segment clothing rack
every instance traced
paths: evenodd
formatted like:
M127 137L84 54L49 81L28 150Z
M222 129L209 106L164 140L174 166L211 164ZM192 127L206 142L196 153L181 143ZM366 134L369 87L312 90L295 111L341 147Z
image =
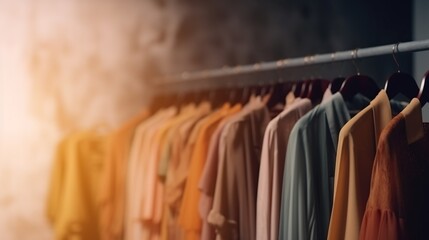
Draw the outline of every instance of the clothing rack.
M191 72L184 72L179 75L167 76L156 81L152 86L156 92L174 90L183 90L191 87L196 88L213 88L217 86L230 86L239 84L237 80L230 78L261 72L277 71L290 68L294 68L335 62L355 60L365 58L384 55L394 54L408 52L415 52L429 50L429 39L414 41L384 45L380 46L342 51L323 54L318 54L295 58L282 59L275 61L258 63L246 65L241 65L233 67L225 67L217 69L206 70ZM280 82L293 81L292 79L282 79L276 81Z

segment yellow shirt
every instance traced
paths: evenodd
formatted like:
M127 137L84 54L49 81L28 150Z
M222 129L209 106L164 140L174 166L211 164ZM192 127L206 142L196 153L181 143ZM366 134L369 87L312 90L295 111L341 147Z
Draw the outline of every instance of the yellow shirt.
M56 157L52 171L51 183L48 194L47 209L47 214L49 219L54 227L55 235L55 239L68 239L73 236L74 239L91 240L95 240L100 239L99 233L98 216L98 201L100 186L100 180L106 145L106 138L99 136L93 132L84 132L74 134L62 141L58 147Z

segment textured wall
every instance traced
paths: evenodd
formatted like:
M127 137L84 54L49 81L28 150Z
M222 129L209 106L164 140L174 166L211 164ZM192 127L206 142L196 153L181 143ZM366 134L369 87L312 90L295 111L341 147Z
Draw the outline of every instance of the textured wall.
M398 5L398 1L388 1L393 8L389 11L383 11L384 1L353 3L342 1L241 1L149 0L55 0L0 0L0 230L0 239L49 239L53 236L43 214L48 178L55 144L64 134L73 130L90 128L111 129L139 111L147 100L146 82L155 80L158 75L198 69L257 62L321 52L368 46L406 40L410 37L408 5ZM395 67L389 58L389 63L371 62L360 62L361 69L383 77ZM334 71L340 74L352 64L340 67L330 66L315 69L321 74ZM406 58L401 63L404 69L410 68ZM403 10L399 16L393 17L399 8Z

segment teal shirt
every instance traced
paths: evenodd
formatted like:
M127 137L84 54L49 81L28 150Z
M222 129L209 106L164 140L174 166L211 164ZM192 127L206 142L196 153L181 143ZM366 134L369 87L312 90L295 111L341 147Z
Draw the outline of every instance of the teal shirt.
M317 106L301 118L295 125L290 135L288 144L284 171L279 232L279 239L288 239L292 240L305 239L326 239L332 205L333 188L336 153L339 132L343 126L350 118L348 106L340 93L335 93L329 101ZM349 106L350 109L362 108L370 102L366 100L363 100L361 96L355 96L358 98L353 100L353 106Z

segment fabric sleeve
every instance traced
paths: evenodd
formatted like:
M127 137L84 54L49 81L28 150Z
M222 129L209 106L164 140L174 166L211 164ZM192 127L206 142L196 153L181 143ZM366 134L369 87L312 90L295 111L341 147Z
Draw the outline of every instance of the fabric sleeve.
M161 190L162 186L157 174L158 166L158 159L160 151L160 145L163 134L166 128L164 126L157 131L152 141L150 152L148 155L147 163L144 176L145 178L143 181L145 188L145 197L141 203L141 209L140 213L141 218L145 221L150 221L155 224L159 224L161 216L160 211L162 208L159 202L162 202L163 197L163 193Z
M288 142L285 166L284 171L281 210L279 229L279 239L288 239L292 240L301 239L317 239L317 231L316 208L314 182L311 175L312 170L311 159L307 154L306 147L310 143L304 143L305 131L297 124L292 131Z
M261 154L259 174L258 187L257 197L256 214L256 240L264 240L269 239L270 233L270 225L271 215L270 217L272 191L273 183L272 184L273 170L273 152L270 148L272 139L272 131L268 127L264 135L263 145Z
M350 139L349 138L348 132L340 132L338 148L336 160L335 175L333 203L332 214L331 216L328 234L328 239L332 240L337 239L346 239L345 232L345 221L347 220L348 186L348 182L349 178L348 174L349 166L349 158L352 157L351 155L349 143Z
M272 146L271 150L273 159L273 171L271 179L272 179L272 189L271 193L270 214L271 219L270 222L270 235L269 239L273 240L277 240L278 238L279 224L280 212L282 189L283 175L285 154L280 153L278 137L278 132L276 137L274 137ZM279 156L283 156L281 160ZM284 149L285 147L283 144L282 146Z
M227 159L228 153L228 143L226 142L228 139L227 133L232 130L226 127L222 133L219 145L219 159L213 205L208 217L208 222L213 225L216 230L216 235L221 239L238 239L238 224L236 220L232 218L233 212L238 208L232 209L228 206L228 202L232 202L237 203L238 198L237 194L236 183L234 176L234 174L230 174L233 169L232 159Z
M202 146L202 131L199 132L196 142L196 144L192 152L188 175L186 181L186 185L183 192L183 196L178 219L179 223L185 231L190 231L195 229L197 224L198 226L197 220L199 216L197 210L197 206L193 202L197 196L195 195L197 194L195 185L197 184L197 174L196 163L201 162Z

